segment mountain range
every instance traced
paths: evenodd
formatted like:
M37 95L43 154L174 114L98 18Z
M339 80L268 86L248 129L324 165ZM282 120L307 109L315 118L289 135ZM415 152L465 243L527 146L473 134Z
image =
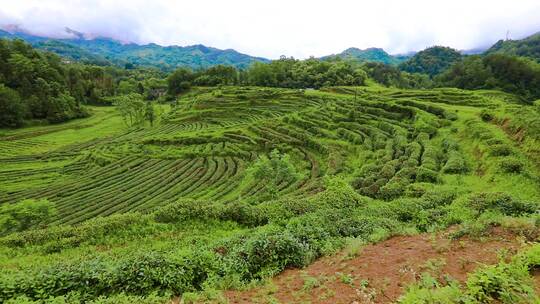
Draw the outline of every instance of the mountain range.
M96 37L65 27L64 38L54 38L35 35L17 26L9 26L0 31L0 38L21 39L40 49L56 53L68 60L79 61L98 65L135 66L155 67L164 70L172 70L181 66L199 69L221 64L234 66L238 68L246 68L254 62L269 62L269 59L247 55L232 49L221 49L205 46L200 44L189 46L162 46L152 43L143 45L132 43L126 43L106 37ZM521 40L501 40L488 49L461 50L461 54L466 55L486 53L502 53L530 57L540 62L540 32ZM369 48L365 49L349 48L340 53L319 57L323 60L352 60L360 62L373 61L396 66L408 60L416 54L415 52L399 55L392 55L380 48Z
M244 68L256 61L266 62L270 60L259 57L255 57L240 53L232 49L223 50L202 45L183 46L161 46L153 43L144 45L132 43L124 43L110 38L102 37L89 38L85 34L66 28L66 33L71 34L72 38L52 38L33 35L18 29L12 31L0 30L0 38L14 39L18 38L24 40L37 48L53 52L65 58L100 65L115 65L124 66L128 65L156 67L165 70L170 70L182 66L198 69L220 64L230 65L240 68Z

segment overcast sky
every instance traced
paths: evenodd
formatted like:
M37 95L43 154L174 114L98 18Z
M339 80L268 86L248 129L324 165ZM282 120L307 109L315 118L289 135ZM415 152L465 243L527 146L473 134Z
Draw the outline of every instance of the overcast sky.
M284 55L301 58L337 53L349 47L381 47L391 53L401 53L418 50L434 45L443 45L461 49L468 49L490 45L510 33L511 38L516 39L540 31L540 0L385 0L357 1L337 0L326 1L304 0L193 0L187 1L155 0L0 0L0 25L17 24L33 33L51 36L60 36L66 26L82 32L139 43L153 42L162 45L184 45L202 44L219 48L232 48L251 55L275 58Z

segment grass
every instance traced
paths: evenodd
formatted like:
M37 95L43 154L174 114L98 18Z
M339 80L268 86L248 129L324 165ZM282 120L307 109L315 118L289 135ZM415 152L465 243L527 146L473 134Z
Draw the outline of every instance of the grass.
M523 106L510 102L507 95L493 91L466 91L454 89L408 90L369 86L353 89L344 87L305 91L249 87L222 87L199 91L183 96L178 108L169 110L158 126L127 129L112 107L92 108L92 117L62 124L0 131L0 203L15 203L23 199L49 199L59 211L48 227L0 237L0 266L8 271L0 278L0 297L4 300L25 297L35 300L78 295L83 301L112 296L137 296L157 292L159 297L185 294L184 301L211 298L221 300L218 290L244 287L272 276L289 267L303 267L323 255L334 253L348 244L345 259L360 255L364 244L381 241L394 235L436 231L460 223L460 233L481 234L491 225L497 224L519 232L531 240L537 238L534 208L540 200L538 165L530 135L521 139L514 137L517 130L500 121L501 117L517 120ZM277 181L274 195L268 195L268 184L250 174L258 159L274 150L287 155L287 163L278 168L293 166L297 178ZM361 284L361 293L370 298L370 290L358 280L344 274L338 279L347 284ZM510 199L490 201L479 193L504 192ZM134 279L130 270L148 266L155 271ZM306 278L305 289L316 288L319 278ZM520 170L500 170L513 161L520 161ZM493 120L481 120L485 108L495 113ZM441 292L455 293L455 286L445 286ZM433 261L427 267L435 271L440 265ZM93 283L92 289L81 283L83 279ZM64 283L66 288L50 288ZM444 251L444 244L433 244ZM492 151L494 141L500 149ZM477 209L478 202L488 207Z

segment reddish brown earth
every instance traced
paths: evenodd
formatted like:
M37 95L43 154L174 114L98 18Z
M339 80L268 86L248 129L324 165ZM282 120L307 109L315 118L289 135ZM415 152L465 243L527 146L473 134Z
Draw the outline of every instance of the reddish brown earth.
M347 250L337 255L323 258L303 269L287 269L264 286L245 291L226 291L225 296L231 304L236 303L347 303L390 303L395 301L404 293L406 286L414 282L425 271L442 280L448 276L463 282L469 273L482 264L495 264L498 260L501 252L506 251L507 255L514 255L520 245L516 236L499 229L494 229L487 238L480 240L465 238L458 240L449 240L447 233L437 235L427 234L412 236L398 236L376 244L360 247L356 255L347 255Z

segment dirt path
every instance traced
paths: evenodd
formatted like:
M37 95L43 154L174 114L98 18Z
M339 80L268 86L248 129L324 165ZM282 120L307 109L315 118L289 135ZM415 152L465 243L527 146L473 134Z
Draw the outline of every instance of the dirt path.
M390 303L395 301L405 292L405 287L419 277L421 273L428 272L441 280L446 275L463 282L468 274L481 264L495 264L498 260L498 254L505 250L509 254L514 254L520 246L516 237L499 229L494 229L488 238L481 240L474 240L467 238L452 241L444 234L435 235L427 234L412 236L398 236L374 245L368 245L355 249L349 249L337 255L322 258L304 269L288 269L264 286L246 291L228 291L224 294L230 303L346 303Z

